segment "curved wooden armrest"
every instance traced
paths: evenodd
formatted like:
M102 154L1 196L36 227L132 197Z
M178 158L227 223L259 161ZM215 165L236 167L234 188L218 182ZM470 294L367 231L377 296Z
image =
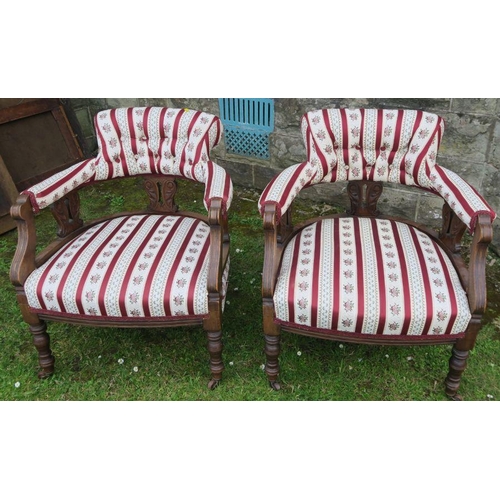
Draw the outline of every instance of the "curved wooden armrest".
M275 204L264 205L263 219L264 237L264 258L263 269L262 292L263 297L271 299L274 294L275 280L279 258L279 250L278 246L279 236L279 229L277 207Z
M23 286L26 279L36 268L35 260L36 248L36 241L35 218L32 205L28 195L24 194L18 196L16 203L10 208L11 217L17 222L18 236L18 242L11 266L10 273L11 282L16 286Z
M280 218L278 206L274 204L266 204L263 211L264 245L263 287L262 292L265 298L273 298L276 277L283 250L286 242L293 231L292 217L291 214L292 205L290 205L284 214Z
M488 214L479 215L473 235L473 239L470 247L471 251L469 265L468 297L472 314L482 314L485 310L487 301L486 292L486 258L488 245L492 241L493 231L491 219Z
M222 199L217 198L211 200L208 212L208 223L210 227L210 264L208 272L208 280L207 284L209 294L214 294L219 297L222 290L222 274L227 260L229 239L227 228L227 215L223 209Z

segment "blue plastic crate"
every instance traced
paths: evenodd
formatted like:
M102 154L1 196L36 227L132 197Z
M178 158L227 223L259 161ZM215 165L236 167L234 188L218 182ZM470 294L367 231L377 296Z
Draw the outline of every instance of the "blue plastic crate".
M274 103L273 99L227 98L219 98L220 117L225 129L225 142L227 151L235 154L266 159L270 158L269 149L269 135L274 129Z

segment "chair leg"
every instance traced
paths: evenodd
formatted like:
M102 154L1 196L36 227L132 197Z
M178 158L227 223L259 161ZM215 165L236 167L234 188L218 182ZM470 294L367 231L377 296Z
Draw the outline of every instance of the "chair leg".
M462 397L458 393L459 388L462 375L467 365L467 360L469 356L469 350L460 350L454 346L452 350L452 355L449 362L449 371L445 381L446 390L445 391L448 397L453 400L461 401Z
M481 327L481 315L477 314L474 314L470 322L465 336L457 341L452 350L452 355L449 362L449 371L445 381L446 391L447 396L453 400L462 400L463 398L457 394L459 388L462 375L466 367L470 351L474 348L477 336Z
M279 331L277 335L265 335L265 347L266 361L265 370L270 386L275 390L280 390L281 387L278 381L279 369L280 340Z
M50 348L50 339L47 333L47 324L43 321L41 321L37 324L32 324L28 326L33 336L33 342L38 352L39 364L41 369L38 374L39 379L43 379L48 377L54 373L54 363L55 359Z
M207 332L208 342L208 349L210 357L210 366L212 377L208 384L208 389L215 389L219 385L224 367L222 359L222 351L223 347L222 340L222 333L221 330L212 332L212 331Z

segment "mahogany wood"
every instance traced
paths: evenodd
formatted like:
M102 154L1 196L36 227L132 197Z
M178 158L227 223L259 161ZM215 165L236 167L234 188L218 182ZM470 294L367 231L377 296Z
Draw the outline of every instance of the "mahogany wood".
M77 229L83 226L83 221L80 217L80 199L77 191L72 191L62 198L58 200L52 205L51 209L58 226L57 235L61 238L71 234Z
M377 203L383 191L383 182L365 181L348 182L347 192L349 196L351 204L351 209L347 212L350 214L364 217L367 216L378 216L380 213L377 208Z
M150 200L149 209L153 211L171 213L177 212L178 208L174 200L177 189L177 184L174 177L168 176L152 175L144 178L144 186Z

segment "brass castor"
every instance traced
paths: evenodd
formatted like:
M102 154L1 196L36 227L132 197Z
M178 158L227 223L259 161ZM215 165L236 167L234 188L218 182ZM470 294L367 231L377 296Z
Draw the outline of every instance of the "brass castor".
M269 383L271 388L276 391L280 390L281 388L280 383L277 381L270 381Z
M211 379L208 384L208 388L211 390L213 390L219 385L220 381L221 380L215 379Z

